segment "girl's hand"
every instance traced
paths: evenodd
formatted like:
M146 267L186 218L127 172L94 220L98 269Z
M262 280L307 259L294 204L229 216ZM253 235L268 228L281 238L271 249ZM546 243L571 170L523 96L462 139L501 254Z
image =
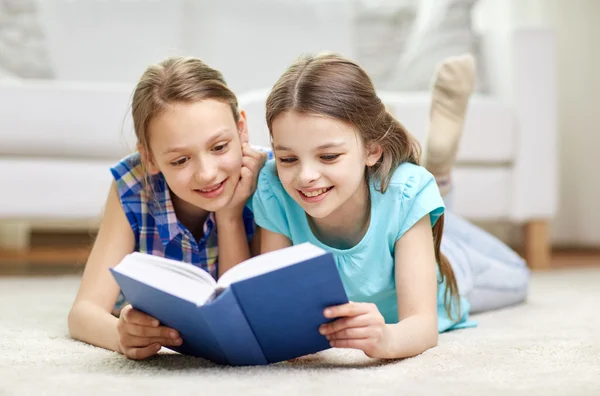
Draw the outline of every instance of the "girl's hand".
M328 318L341 318L331 322L320 326L319 331L329 340L332 347L360 349L368 356L374 358L385 358L389 357L392 349L390 344L391 338L388 328L383 317L375 304L369 303L361 303L349 302L351 303L330 307L324 310L324 315Z
M243 156L242 163L242 167L240 175L240 179L236 187L231 200L226 207L217 212L217 216L224 214L228 214L235 218L240 217L247 201L256 189L258 176L267 159L267 154L254 149L247 143L242 143L242 150Z
M119 335L119 348L121 353L130 359L138 360L145 359L158 353L162 346L178 346L182 344L182 340L179 336L178 332L170 328L163 326L159 326L159 321L148 315L134 309L131 305L127 305L122 310L117 324L117 328Z

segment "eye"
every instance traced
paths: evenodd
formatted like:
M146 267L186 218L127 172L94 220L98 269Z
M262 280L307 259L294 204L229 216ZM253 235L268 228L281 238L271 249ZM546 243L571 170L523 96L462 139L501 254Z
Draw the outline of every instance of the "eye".
M212 148L212 151L217 152L221 152L227 149L229 143L227 141L226 143L222 143L217 145Z
M322 155L320 156L321 160L328 162L330 162L336 160L338 157L339 159L340 154L329 154L325 155Z
M290 164L295 162L297 159L293 157L279 157L278 159L280 163L286 164Z
M183 157L174 161L170 162L170 165L174 167L178 167L183 165L191 158L187 157Z

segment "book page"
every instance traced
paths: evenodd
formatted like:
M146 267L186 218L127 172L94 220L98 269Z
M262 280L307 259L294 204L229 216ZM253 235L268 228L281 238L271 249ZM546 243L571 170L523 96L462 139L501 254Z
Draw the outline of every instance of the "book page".
M216 281L207 272L193 265L173 260L142 253L136 252L126 256L114 269L115 271L153 287L196 304L201 305L210 300L215 291Z
M288 266L299 263L306 260L323 255L326 251L309 243L304 243L298 245L266 253L249 259L235 266L222 275L217 283L219 289L225 289L231 284L241 280L247 279Z

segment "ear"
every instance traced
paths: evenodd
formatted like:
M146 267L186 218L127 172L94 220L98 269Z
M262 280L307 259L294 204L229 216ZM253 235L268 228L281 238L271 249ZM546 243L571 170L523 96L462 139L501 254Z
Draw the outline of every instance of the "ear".
M140 154L141 160L144 165L149 173L152 175L158 174L160 171L156 165L154 160L152 156L145 148L138 144L137 149Z
M240 138L241 143L249 143L248 126L247 121L246 114L244 110L240 110L239 113L239 119L237 123L237 126Z
M366 160L365 162L367 166L372 166L376 164L380 159L383 153L383 151L382 146L378 143L370 143L367 145Z

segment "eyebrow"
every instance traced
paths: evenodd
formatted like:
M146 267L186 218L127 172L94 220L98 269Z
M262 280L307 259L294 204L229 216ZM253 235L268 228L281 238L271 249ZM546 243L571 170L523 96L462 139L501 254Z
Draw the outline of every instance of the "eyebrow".
M322 150L332 148L338 148L343 146L346 144L343 142L331 142L324 144L317 147L316 150ZM275 145L273 150L284 151L293 151L292 149L285 146L279 145Z
M211 143L216 141L224 137L224 135L232 128L226 127L221 129L220 129L211 136L207 141L207 142ZM181 152L186 150L188 148L185 146L173 146L175 147L170 147L161 153L164 154L162 155L167 154L174 152Z

